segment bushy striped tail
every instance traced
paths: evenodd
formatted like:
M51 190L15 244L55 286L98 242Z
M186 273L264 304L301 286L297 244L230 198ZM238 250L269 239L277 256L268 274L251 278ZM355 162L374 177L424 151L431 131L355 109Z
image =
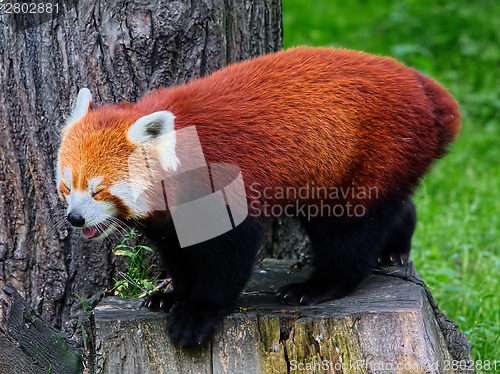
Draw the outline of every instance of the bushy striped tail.
M443 157L447 152L447 146L456 139L461 128L461 116L458 104L451 94L447 90L434 80L419 73L418 77L423 86L426 94L430 99L433 104L433 110L435 117L435 124L439 129L439 146L436 157Z

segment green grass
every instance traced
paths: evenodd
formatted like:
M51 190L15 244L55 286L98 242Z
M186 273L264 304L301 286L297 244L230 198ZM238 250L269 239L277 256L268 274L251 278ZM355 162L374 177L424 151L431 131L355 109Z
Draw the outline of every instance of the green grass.
M440 307L448 316L456 321L471 341L473 358L477 360L500 360L500 203L499 199L500 175L500 2L493 0L466 1L420 0L406 1L384 0L372 1L364 0L283 0L284 34L285 48L300 45L323 45L363 50L372 53L392 56L435 78L451 91L460 103L463 116L463 128L460 138L451 149L450 154L438 162L422 184L415 198L419 217L418 227L414 237L412 257L420 274L430 287Z

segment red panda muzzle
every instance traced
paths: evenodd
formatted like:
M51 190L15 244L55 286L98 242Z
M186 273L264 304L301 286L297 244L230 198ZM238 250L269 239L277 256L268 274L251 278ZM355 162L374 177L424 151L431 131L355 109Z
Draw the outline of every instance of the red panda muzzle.
M82 234L85 238L90 239L96 236L98 232L98 230L96 226L93 226L89 227L84 227L82 230Z

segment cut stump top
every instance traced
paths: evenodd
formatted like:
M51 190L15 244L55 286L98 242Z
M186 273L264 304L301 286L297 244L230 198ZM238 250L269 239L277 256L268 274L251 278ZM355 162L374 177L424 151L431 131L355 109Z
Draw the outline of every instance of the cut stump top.
M166 331L167 313L150 311L140 307L141 299L106 298L95 309L95 322L97 371L104 373L292 373L370 373L383 372L412 373L440 373L453 360L428 298L425 286L420 280L412 263L399 267L391 267L386 274L374 274L361 284L355 292L344 298L313 306L290 306L277 303L274 293L277 288L287 283L300 281L306 278L309 272L307 267L298 272L290 271L293 261L266 259L258 265L237 304L239 308L223 320L210 343L197 349L181 350L171 344Z

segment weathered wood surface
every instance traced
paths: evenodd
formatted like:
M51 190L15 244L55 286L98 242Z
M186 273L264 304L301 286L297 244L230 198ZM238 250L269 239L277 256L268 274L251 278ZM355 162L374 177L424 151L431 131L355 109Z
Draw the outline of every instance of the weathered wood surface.
M75 348L67 341L63 335L45 322L40 317L19 294L12 285L8 285L0 291L0 374L39 374L56 373L67 374L80 373L84 370L81 359L75 352Z
M353 294L345 298L316 306L296 307L277 304L273 294L276 287L285 282L305 278L307 270L296 273L289 272L290 262L267 260L261 264L238 303L242 309L226 317L210 343L198 349L183 351L172 346L166 333L166 314L140 308L141 301L107 297L95 310L96 373L217 373L365 373L442 373L446 363L458 358L452 355L436 318L435 306L428 300L428 292L416 275L413 265L392 269L388 275L373 275ZM459 359L470 359L468 343L463 334L455 331L462 345L468 347Z

